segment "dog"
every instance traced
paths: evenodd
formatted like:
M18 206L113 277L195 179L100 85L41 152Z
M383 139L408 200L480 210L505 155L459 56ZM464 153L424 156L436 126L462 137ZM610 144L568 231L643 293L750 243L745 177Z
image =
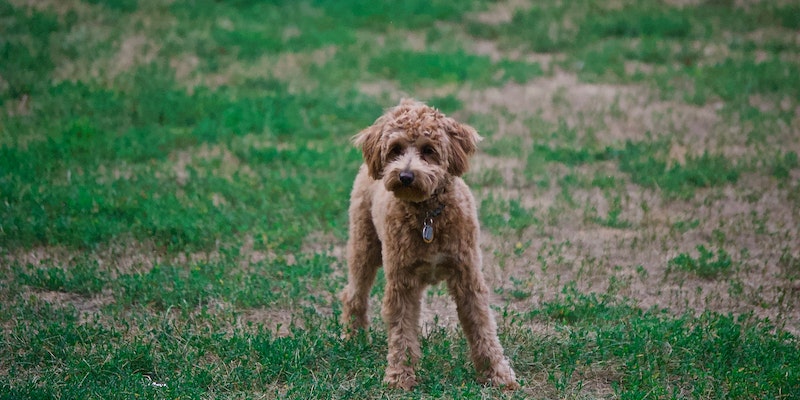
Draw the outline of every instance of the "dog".
M456 121L434 108L412 99L403 99L397 106L388 110L370 126L353 137L353 143L362 150L364 163L360 168L352 189L349 212L349 236L347 244L348 282L341 295L344 336L348 337L368 326L368 297L379 267L383 266L386 280L382 309L388 337L388 353L384 381L391 387L411 390L417 383L415 369L420 357L419 324L422 295L427 286L444 280L456 305L458 318L469 344L471 358L482 382L508 389L519 388L515 374L497 337L497 327L489 305L489 290L483 277L476 203L468 187L460 176L467 171L470 156L474 154L481 138L474 128Z

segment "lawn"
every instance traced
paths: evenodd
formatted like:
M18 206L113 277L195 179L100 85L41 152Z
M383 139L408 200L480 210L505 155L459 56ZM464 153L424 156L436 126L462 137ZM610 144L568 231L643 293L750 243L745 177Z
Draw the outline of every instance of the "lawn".
M707 399L800 398L800 5L792 1L425 1L396 2L307 0L292 1L0 0L0 399L37 398L366 398ZM362 156L349 139L404 97L415 97L476 128L484 138L465 178L479 202L484 266L502 342L523 388L511 393L478 384L446 287L434 286L423 295L421 384L411 393L390 389L381 383L386 362L386 331L379 317L382 271L371 297L372 328L352 340L341 340L339 291L344 287L348 196Z

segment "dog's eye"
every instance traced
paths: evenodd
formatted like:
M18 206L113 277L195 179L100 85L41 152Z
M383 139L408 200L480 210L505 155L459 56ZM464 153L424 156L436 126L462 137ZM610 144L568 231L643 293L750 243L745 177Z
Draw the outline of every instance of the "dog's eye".
M401 146L397 145L390 147L389 151L388 152L388 156L390 159L398 157L402 152L402 150Z
M424 146L422 149L422 155L427 156L435 155L436 153L435 149L431 146Z

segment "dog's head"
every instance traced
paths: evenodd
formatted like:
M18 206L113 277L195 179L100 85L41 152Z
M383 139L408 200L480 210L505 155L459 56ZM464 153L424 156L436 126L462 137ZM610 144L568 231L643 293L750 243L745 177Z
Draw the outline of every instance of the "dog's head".
M416 202L420 202L428 199L453 176L459 176L467 171L469 158L474 153L481 138L473 128L452 119L435 109L415 100L403 99L399 105L389 110L375 121L373 125L363 130L353 138L354 143L361 148L369 174L373 179L383 180L385 187L401 200Z

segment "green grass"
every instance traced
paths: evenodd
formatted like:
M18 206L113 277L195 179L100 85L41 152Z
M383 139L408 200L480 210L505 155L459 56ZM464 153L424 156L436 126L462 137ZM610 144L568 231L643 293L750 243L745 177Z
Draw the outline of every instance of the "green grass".
M753 323L752 316L735 317L728 315L705 314L695 317L686 315L675 318L658 309L643 310L613 301L604 296L584 295L569 285L564 287L560 296L533 313L534 319L564 321L574 328L558 333L561 339L548 343L540 343L535 356L531 354L538 364L553 372L549 378L566 393L592 372L595 365L602 364L617 396L632 399L652 395L661 398L673 398L687 396L694 398L735 398L751 395L761 398L776 389L776 379L797 374L787 369L796 362L797 352L785 347L783 339L769 332L771 327ZM770 357L775 354L777 363L761 364L759 357ZM782 393L791 393L796 384L778 389Z
M535 214L535 210L526 207L517 200L506 200L490 197L481 202L480 215L483 227L493 232L498 233L505 230L515 231L519 233L523 230L529 227L539 225L540 221Z
M126 234L179 246L202 246L213 243L222 236L257 229L276 238L278 246L290 242L297 247L300 239L320 225L342 223L341 219L328 219L339 210L337 205L327 209L319 201L333 196L321 193L328 191L345 193L350 178L333 173L329 167L343 163L355 164L357 152L338 150L345 142L345 132L323 129L328 125L355 130L381 109L365 102L353 102L344 107L337 105L335 97L322 98L288 95L280 85L275 85L273 94L236 98L222 92L196 91L192 96L180 91L158 92L160 85L175 86L171 81L155 81L150 87L143 85L130 95L73 84L55 86L50 96L67 100L67 106L52 104L66 122L44 141L36 141L23 146L3 146L2 169L13 172L2 177L4 197L9 199L3 211L4 228L0 236L12 243L90 246ZM251 174L231 169L229 178L222 169L223 155L191 160L187 168L188 182L181 184L174 169L176 153L199 146L217 146L228 149L238 162L250 166ZM121 163L137 177L137 181L109 178L111 161ZM280 150L268 146L262 149L252 146L253 134L263 143L279 143L291 136L296 145ZM29 129L49 129L26 117L11 122ZM296 208L291 214L310 216L295 222L280 215ZM311 199L318 199L313 215L302 210ZM337 138L331 141L312 148L311 143L325 138ZM311 191L300 191L299 187L318 181ZM157 70L146 68L136 74L159 74ZM146 103L140 99L159 97L162 102ZM224 204L213 204L215 194L225 199ZM26 214L14 213L19 208L32 210ZM176 193L175 186L182 187L182 192Z
M715 252L700 244L696 248L699 254L697 259L686 253L681 253L677 256L669 261L668 265L667 274L674 270L678 270L686 272L694 273L703 278L711 279L723 274L727 274L732 272L733 267L730 255L723 249L719 249Z
M370 331L371 343L365 336L346 342L339 340L336 316L322 317L309 308L294 317L297 324L288 336L277 336L262 324L231 325L240 316L238 311L201 304L190 311L183 306L147 314L139 305L129 309L135 317L111 313L111 320L81 322L79 310L69 307L57 309L34 296L12 302L6 311L29 322L11 327L8 334L17 339L5 346L15 354L4 396L45 397L49 396L122 398L133 395L148 397L179 396L237 396L257 393L269 397L303 398L311 387L321 392L348 396L368 396L390 394L380 382L386 336L379 330ZM800 360L790 337L751 317L710 314L674 317L658 309L644 311L602 296L584 295L567 285L560 296L529 315L511 315L502 336L522 375L545 371L556 395L564 395L579 387L594 368L601 368L613 384L616 396L635 399L647 393L671 396L713 397L768 396L775 393L792 393L798 389L797 366ZM467 347L463 336L436 329L423 338L422 388L410 396L483 396L497 393L475 384L465 353ZM536 335L521 325L522 318L559 325L566 324L571 328L548 336ZM43 372L38 385L29 380Z
M789 15L796 15L796 6L778 6L759 4L746 11L727 2L708 2L692 7L676 8L644 2L624 2L620 8L588 0L568 3L545 2L515 13L511 21L499 25L471 24L469 30L474 35L496 40L508 47L523 47L539 52L568 54L564 67L577 70L580 77L589 81L604 80L618 81L626 76L624 62L633 60L667 67L661 72L648 73L633 78L637 80L672 81L689 78L695 86L694 100L704 104L712 95L741 103L749 93L778 92L796 96L798 91L796 64L780 61L780 56L796 52L797 46L785 40L772 47L772 55L777 57L764 62L753 62L754 51L762 47L747 39L741 47L741 56L718 62L705 63L700 61L703 57L688 45L687 40L716 41L723 40L725 31L732 30L739 34L753 32L765 26L778 26L790 30L795 23ZM555 21L570 21L561 25Z
M684 164L668 165L662 152L663 147L658 144L642 143L638 144L627 142L624 150L619 152L621 170L630 174L633 181L644 186L656 187L669 195L688 197L694 195L694 189L734 183L738 180L740 170L725 157L704 152L701 156L688 156Z
M487 86L500 84L510 80L517 82L524 82L542 74L542 69L538 64L504 60L498 63L493 63L488 57L471 55L463 52L445 53L438 52L424 53L409 51L395 51L372 59L369 64L368 70L380 76L400 82L405 87L412 88L416 85L425 85L433 82L442 83L455 83L463 85Z
M695 193L695 189L736 183L740 174L740 169L725 157L704 152L701 156L688 156L684 163L669 164L664 144L656 142L635 142L627 141L622 148L609 147L599 150L593 150L585 148L553 148L536 144L528 156L528 163L535 163L541 160L574 166L611 160L617 162L619 171L629 174L631 180L640 185L659 189L668 197L691 198ZM779 161L773 169L773 174L779 174L784 165L793 165L791 153L786 155L784 161ZM594 184L601 186L605 183L592 180Z
M24 2L0 1L0 398L697 398L704 399L799 398L800 346L797 341L798 221L800 190L796 119L798 90L797 6L763 2L743 8L723 0L679 7L647 2L532 2L521 8L484 0L387 2L307 0L297 1L116 1ZM362 156L349 140L403 96L415 96L476 127L485 139L466 178L479 202L483 255L502 342L524 389L511 393L478 384L464 336L434 303L421 341L420 386L408 394L383 385L387 334L379 316L383 272L372 293L372 328L352 340L341 340L339 293L345 282L348 195ZM617 89L612 105L585 95ZM485 15L504 15L510 6L510 19L487 23ZM726 286L730 299L720 300L713 289ZM424 298L435 299L446 291L436 286Z

